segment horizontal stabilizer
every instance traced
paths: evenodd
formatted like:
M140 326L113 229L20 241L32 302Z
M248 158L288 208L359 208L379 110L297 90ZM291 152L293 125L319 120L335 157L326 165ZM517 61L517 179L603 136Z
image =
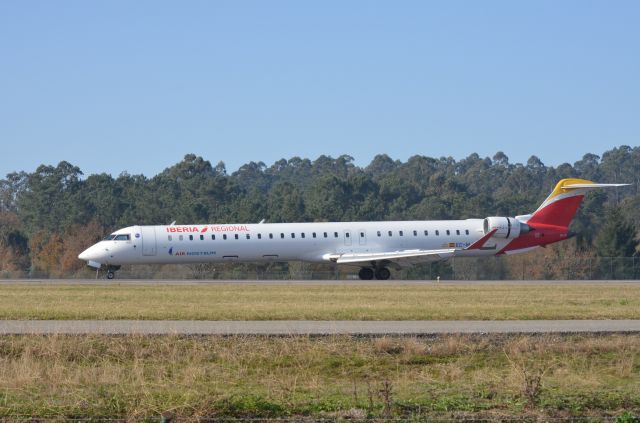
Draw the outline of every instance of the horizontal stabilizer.
M589 183L572 183L574 184L568 183L570 184L564 184L560 187L563 189L567 189L590 188L596 188L617 187L628 186L631 184L611 184Z

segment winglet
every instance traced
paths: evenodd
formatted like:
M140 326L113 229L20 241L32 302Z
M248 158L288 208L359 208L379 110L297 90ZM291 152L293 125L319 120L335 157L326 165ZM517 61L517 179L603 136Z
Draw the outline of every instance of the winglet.
M481 238L465 249L468 250L472 250L481 249L484 245L494 234L497 230L498 229L493 229Z

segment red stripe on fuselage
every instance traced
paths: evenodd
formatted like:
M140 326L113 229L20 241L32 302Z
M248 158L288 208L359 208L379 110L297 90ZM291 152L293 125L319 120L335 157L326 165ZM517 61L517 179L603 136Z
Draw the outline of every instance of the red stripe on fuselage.
M532 228L531 232L521 235L512 241L500 251L496 254L502 254L506 252L527 248L539 246L543 246L567 239L568 235L568 229L569 228L551 225L538 224L536 225L528 225Z
M470 250L481 249L485 244L497 231L497 229L494 229L488 233L468 247L465 249Z

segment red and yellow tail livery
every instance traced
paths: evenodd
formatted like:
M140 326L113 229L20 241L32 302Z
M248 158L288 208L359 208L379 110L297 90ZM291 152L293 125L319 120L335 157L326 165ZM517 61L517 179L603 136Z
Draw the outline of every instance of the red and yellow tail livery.
M529 225L530 231L515 239L504 248L502 252L504 253L537 246L544 246L548 244L566 239L569 235L568 228L587 191L600 188L625 186L629 184L600 184L587 180L571 178L559 180L552 192L531 216L519 216L519 220Z

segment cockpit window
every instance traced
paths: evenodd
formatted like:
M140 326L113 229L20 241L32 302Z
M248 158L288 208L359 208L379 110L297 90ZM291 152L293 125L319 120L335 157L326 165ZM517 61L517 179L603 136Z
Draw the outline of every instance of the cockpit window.
M114 240L119 241L129 241L130 239L130 235L128 234L120 234L115 236Z
M103 239L104 241L113 240L116 236L115 234L111 234L109 235L108 235Z

